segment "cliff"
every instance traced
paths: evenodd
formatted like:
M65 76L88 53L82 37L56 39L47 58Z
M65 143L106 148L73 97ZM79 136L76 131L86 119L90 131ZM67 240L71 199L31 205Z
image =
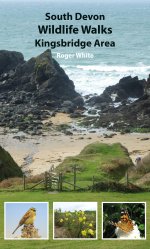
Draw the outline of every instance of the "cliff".
M53 59L50 50L47 50L38 56L25 62L22 54L17 52L4 51L0 51L0 93L1 91L0 100L0 106L1 110L0 115L0 125L4 127L15 128L30 133L39 134L43 125L42 120L43 120L51 116L52 112L58 111L72 113L78 108L82 108L84 102L82 98L75 90L74 84L59 65L57 61Z

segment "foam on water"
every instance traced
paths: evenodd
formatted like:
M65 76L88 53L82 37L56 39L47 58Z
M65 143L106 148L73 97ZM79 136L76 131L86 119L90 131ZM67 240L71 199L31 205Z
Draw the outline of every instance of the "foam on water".
M95 94L101 94L107 86L113 85L119 82L120 79L127 76L131 75L133 77L138 76L140 80L141 79L147 78L150 73L150 66L145 65L141 63L139 63L135 66L113 66L101 64L99 65L81 65L73 66L61 65L70 78L74 82L76 90L82 94L85 95L97 93Z

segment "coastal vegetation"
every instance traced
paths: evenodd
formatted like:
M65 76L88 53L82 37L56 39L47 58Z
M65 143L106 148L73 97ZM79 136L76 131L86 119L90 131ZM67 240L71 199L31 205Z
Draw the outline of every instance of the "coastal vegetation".
M62 212L61 209L57 210L55 210L54 215L54 223L55 221L54 228L54 237L57 238L96 238L96 211L89 211L87 206L87 211L80 211L82 210L68 211Z
M100 182L105 185L111 182L118 182L125 176L126 172L129 168L133 166L133 164L129 156L126 148L119 143L113 144L111 145L97 142L97 143L90 144L83 149L79 155L72 157L67 158L57 167L57 171L62 173L64 176L64 180L68 182L72 182L74 172L73 171L74 167L76 167L77 172L76 181L76 185L82 188L86 188L92 184L92 176L95 182Z
M119 143L108 144L98 142L87 145L77 156L68 157L54 169L54 178L49 171L47 176L43 173L38 175L32 176L27 175L25 178L25 187L24 187L21 169L17 165L16 169L16 164L10 155L5 151L5 160L8 163L2 168L1 166L1 176L0 187L1 191L6 189L11 190L20 190L20 191L24 189L28 190L36 185L35 191L45 189L49 190L70 191L110 191L133 192L138 192L142 191L149 190L150 186L149 176L150 172L149 155L145 156L138 165L134 165L129 155L128 150ZM15 167L13 171L14 164Z
M9 153L4 149L0 146L0 181L1 181L9 177L16 177L16 176L20 177L22 176L22 172L20 168L17 164L13 159Z

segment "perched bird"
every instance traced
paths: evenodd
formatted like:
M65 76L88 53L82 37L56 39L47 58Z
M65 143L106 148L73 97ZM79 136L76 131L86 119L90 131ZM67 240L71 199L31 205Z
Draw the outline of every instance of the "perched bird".
M32 207L33 208L31 208L27 211L19 222L18 226L16 228L13 232L12 234L14 234L17 229L24 224L27 225L32 225L33 224L36 217L36 209Z

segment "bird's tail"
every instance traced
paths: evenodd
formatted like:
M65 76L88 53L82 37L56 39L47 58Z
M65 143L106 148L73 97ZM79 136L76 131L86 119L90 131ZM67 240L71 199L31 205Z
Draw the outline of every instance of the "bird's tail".
M21 225L18 225L15 230L14 230L12 234L14 234L16 231L20 226Z

